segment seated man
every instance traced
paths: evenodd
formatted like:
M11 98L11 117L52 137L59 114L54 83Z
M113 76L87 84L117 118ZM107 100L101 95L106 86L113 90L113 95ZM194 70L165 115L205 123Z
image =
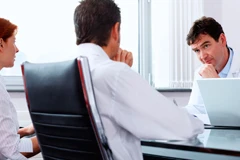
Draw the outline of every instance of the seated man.
M234 52L233 48L228 47L226 37L223 30L221 25L217 21L210 17L203 17L195 21L189 32L187 36L187 41L188 45L190 45L192 49L196 54L198 58L202 63L202 66L195 71L195 76L192 91L188 105L191 106L204 106L203 100L198 87L196 80L204 78L223 78L232 77L235 72L240 69L240 55Z
M120 10L113 0L82 0L75 10L74 19L75 30L77 39L78 51L80 55L88 57L96 98L96 100L107 138L115 160L142 160L143 158L140 143L141 139L155 139L182 140L191 138L195 138L198 134L203 132L203 123L199 120L175 105L149 85L139 74L135 72L127 65L124 62L131 65L131 56L125 51L119 50L120 42L120 25L121 21L120 14ZM123 62L113 61L119 60Z

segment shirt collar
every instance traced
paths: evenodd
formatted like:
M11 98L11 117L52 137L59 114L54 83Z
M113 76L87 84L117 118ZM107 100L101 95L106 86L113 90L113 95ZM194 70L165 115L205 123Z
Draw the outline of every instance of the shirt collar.
M233 48L228 47L229 53L229 58L227 63L223 69L219 74L220 77L226 77L231 67L233 57L234 53L232 49Z
M93 43L84 43L79 45L78 46L78 51L79 51L81 55L86 56L88 57L89 55L100 56L105 59L110 59L109 57L104 50L100 46Z

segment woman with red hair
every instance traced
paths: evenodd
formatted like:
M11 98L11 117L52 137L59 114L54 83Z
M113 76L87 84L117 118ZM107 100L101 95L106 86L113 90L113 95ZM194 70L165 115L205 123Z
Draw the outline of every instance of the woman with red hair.
M0 75L0 159L3 160L7 159L18 160L23 160L28 158L26 157L30 157L40 152L40 150L37 139L36 137L28 138L19 138L34 132L34 129L32 125L28 127L19 130L19 126L17 117L17 113L15 109L8 93L5 87L4 82L2 77ZM13 67L16 53L19 51L15 43L16 38L15 38L17 31L17 26L4 18L0 18L0 74L2 68L7 67Z

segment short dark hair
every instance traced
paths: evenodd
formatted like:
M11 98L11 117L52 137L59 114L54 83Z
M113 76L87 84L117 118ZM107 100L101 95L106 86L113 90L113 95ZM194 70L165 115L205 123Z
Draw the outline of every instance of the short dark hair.
M207 34L212 37L215 41L218 41L219 37L222 34L220 33L224 33L224 32L221 25L214 19L211 17L206 17L204 16L194 22L193 25L190 30L187 36L186 41L187 39L187 44L190 45L194 43L200 34L204 34L207 35Z
M91 42L96 44L100 46L107 46L110 37L110 33L112 28L117 22L121 22L120 10L113 0L84 0L80 2L80 3L76 8L74 14L74 21L76 37L76 44L78 45L82 43L89 43Z

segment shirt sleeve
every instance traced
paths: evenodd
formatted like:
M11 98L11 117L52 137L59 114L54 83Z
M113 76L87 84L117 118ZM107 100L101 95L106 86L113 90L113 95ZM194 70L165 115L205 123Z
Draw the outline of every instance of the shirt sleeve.
M113 86L114 94L114 103L112 113L112 118L121 126L140 139L167 139L182 140L192 138L203 132L204 128L202 121L189 114L186 110L176 106L175 104L153 88L142 77L127 66L123 68L119 74L116 74L116 80Z
M4 96L0 95L0 143L0 151L2 155L9 159L26 160L24 159L28 159L19 152L32 152L32 143L30 139L20 139L20 135L16 133L18 132L16 125L17 125L14 120L12 115L13 113L12 109L15 109L13 105L9 99L8 98L4 98Z

